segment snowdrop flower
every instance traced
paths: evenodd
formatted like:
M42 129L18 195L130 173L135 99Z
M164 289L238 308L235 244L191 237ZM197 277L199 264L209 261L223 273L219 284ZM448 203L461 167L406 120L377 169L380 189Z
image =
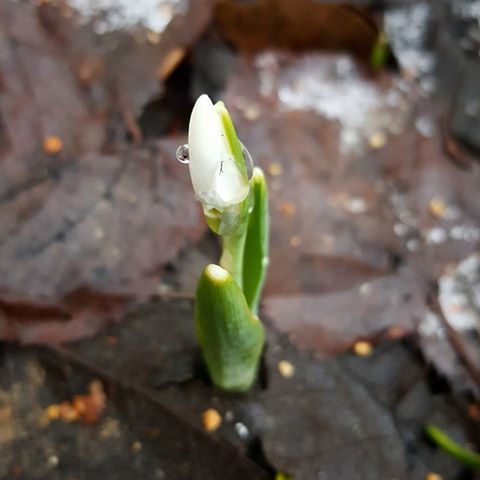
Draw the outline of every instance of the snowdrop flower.
M206 94L200 96L196 102L191 115L188 134L188 149L190 176L197 199L201 202L207 215L216 211L222 213L226 208L239 204L245 200L249 192L249 180L247 170L244 161L243 147L237 137L228 113L222 102L218 102L215 106Z

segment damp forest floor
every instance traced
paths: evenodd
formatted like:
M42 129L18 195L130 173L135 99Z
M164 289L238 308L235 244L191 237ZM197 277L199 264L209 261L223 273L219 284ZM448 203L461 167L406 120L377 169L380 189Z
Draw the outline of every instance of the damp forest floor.
M211 0L165 1L159 11L142 2L133 10L124 2L104 2L96 10L84 1L0 1L0 480L168 479L173 480L274 479L279 471L298 480L433 480L472 480L480 477L428 441L424 426L433 423L461 445L480 451L480 107L478 99L480 19L476 3L460 0L385 2L351 0L348 5L307 0L217 1ZM209 232L193 193L187 168L175 160L176 148L185 143L190 110L201 92L226 103L241 139L268 180L271 218L270 264L260 312L268 334L257 383L249 394L223 394L208 382L193 331L193 296L200 269L219 258L218 239Z
M367 358L348 353L330 359L318 359L293 347L285 336L270 329L258 383L250 393L243 395L226 394L216 390L208 383L200 362L192 325L192 301L188 299L155 299L144 305L121 324L108 327L97 337L60 347L40 347L24 349L6 345L2 350L2 394L2 444L1 478L89 478L202 478L209 479L224 478L226 471L231 478L269 479L278 470L295 474L295 478L396 478L424 478L431 471L441 472L444 478L474 478L473 474L428 442L423 433L424 425L431 423L444 427L467 443L469 428L466 399L454 395L432 367L426 365L411 340L383 340ZM101 382L106 401L90 418L52 417L52 406L84 395L93 382ZM215 433L206 433L201 414L211 408L217 409L224 421ZM288 379L279 372L278 365L283 360L294 366L294 375Z

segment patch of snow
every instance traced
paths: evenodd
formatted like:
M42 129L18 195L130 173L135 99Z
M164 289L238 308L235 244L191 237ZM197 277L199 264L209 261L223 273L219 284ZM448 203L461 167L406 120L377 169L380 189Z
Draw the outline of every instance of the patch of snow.
M185 0L69 0L69 4L82 15L86 23L92 21L96 32L100 34L123 29L131 30L137 27L142 27L156 33L162 33L175 15L184 12L187 5Z

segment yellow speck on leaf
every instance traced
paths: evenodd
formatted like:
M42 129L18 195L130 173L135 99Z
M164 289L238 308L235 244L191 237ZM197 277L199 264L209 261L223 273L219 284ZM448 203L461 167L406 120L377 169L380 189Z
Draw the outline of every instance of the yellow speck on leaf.
M436 218L441 218L445 214L446 206L442 199L436 198L434 198L430 200L428 207L429 212L432 216Z
M353 349L354 353L359 356L363 356L363 357L371 355L373 351L373 347L371 343L367 341L359 341L354 344Z
M386 140L386 135L382 132L375 132L369 139L369 144L371 148L376 149L382 148L385 144L387 139Z
M43 144L43 148L45 152L49 155L56 155L60 153L63 148L63 143L61 139L57 136L51 135L44 137Z
M286 216L292 216L295 212L296 209L294 204L291 202L283 202L280 206L280 210L283 215Z
M141 451L142 449L142 443L138 441L134 441L131 448L132 450L132 452L137 453Z
M48 406L45 413L49 421L50 420L55 420L59 419L61 414L61 410L60 405L56 404L51 404L53 405Z
M279 362L277 366L278 370L282 377L287 378L292 378L295 372L295 368L292 363L289 362L285 360L283 360Z

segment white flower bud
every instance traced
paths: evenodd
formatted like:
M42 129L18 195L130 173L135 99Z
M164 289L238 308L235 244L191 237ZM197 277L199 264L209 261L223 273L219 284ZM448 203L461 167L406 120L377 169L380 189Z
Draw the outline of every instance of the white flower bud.
M196 102L191 115L188 134L189 160L190 175L197 199L202 203L206 213L213 208L222 213L225 208L241 203L247 197L249 190L248 178L239 168L237 164L221 120L220 114L207 95L201 95Z

